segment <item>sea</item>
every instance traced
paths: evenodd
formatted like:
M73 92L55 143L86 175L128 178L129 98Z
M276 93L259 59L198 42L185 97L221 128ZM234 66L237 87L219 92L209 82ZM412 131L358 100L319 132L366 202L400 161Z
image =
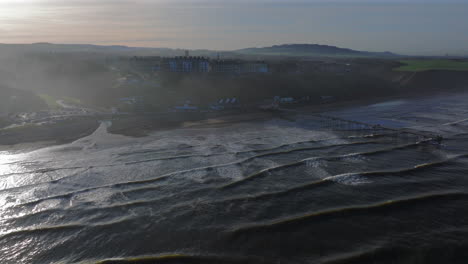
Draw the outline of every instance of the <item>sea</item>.
M105 119L94 133L71 143L30 151L0 152L0 263L245 263L409 263L468 263L468 93L442 96L389 101L317 114L297 109L287 110L287 118L282 117L246 122L226 123L156 131L145 137L136 138L107 133L107 129L113 123Z

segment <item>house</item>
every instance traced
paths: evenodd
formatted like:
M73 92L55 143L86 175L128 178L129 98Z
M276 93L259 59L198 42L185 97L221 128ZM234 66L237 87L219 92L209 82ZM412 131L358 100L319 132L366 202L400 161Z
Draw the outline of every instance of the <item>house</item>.
M284 104L294 103L295 102L294 98L290 97L285 97L275 96L273 99L273 100L275 103Z
M212 72L217 73L229 73L233 74L250 73L268 73L268 66L265 62L259 61L250 62L248 61L246 62L238 60L222 60L218 59L212 61L211 66L212 64Z
M183 105L177 106L174 107L174 110L177 111L194 111L198 110L198 107L193 105L190 100L186 100Z
M206 73L210 72L214 73L237 74L260 73L268 73L269 69L268 64L263 61L245 61L230 59L219 59L211 60L208 58L197 56L190 56L186 51L185 56L181 56L162 58L157 56L135 57L131 58L131 65L136 69L143 71L148 71L157 72L161 71L165 72L184 73Z
M161 65L161 70L171 72L188 73L196 72L201 73L205 73L210 71L210 64L208 59L204 57L199 57L183 56L185 57L163 58Z
M241 73L241 62L237 60L213 60L211 64L211 68L212 72L217 73L232 73L237 74Z
M235 97L231 98L221 99L217 101L219 102L210 105L209 108L213 110L222 110L226 109L239 108L239 100Z

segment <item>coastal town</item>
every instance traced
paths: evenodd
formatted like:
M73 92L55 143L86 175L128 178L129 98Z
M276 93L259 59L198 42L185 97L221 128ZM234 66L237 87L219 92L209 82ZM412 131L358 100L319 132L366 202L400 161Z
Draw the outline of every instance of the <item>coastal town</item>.
M119 74L115 86L126 90L127 96L117 98L112 106L107 109L115 115L133 112L151 112L148 108L150 98L142 93L137 95L138 87L151 87L148 89L159 89L165 92L176 89L170 88L179 80L189 78L195 82L203 77L203 81L221 78L230 81L234 79L240 80L248 78L256 78L271 79L275 75L299 75L312 71L319 72L342 73L351 72L351 63L332 62L328 60L310 61L270 61L249 59L221 58L218 53L215 57L191 56L189 51L185 51L183 56L164 57L160 56L132 56L112 58L107 61L109 67ZM315 97L307 94L292 96L288 94L279 94L269 93L269 95L253 99L229 91L227 95L215 97L210 96L209 100L195 96L180 96L174 99L172 105L167 106L163 109L159 108L157 112L200 112L252 110L271 110L286 106L305 104L309 102L320 103L328 103L334 101L334 96L323 94ZM215 89L220 90L225 89L222 83ZM170 82L163 82L169 78Z
M366 101L398 94L417 94L420 90L429 93L438 89L437 82L428 81L434 79L443 79L448 89L460 89L467 80L462 71L427 71L417 72L405 69L406 65L397 59L385 54L381 57L316 56L292 56L240 55L225 53L174 50L168 53L154 52L135 52L110 54L86 51L57 52L53 45L39 44L46 47L47 51L36 51L19 56L8 64L3 75L3 82L7 81L15 87L34 87L34 92L23 89L4 89L0 102L0 118L1 134L5 139L7 134L17 133L18 129L32 125L41 131L50 125L105 120L114 120L112 129L118 129L120 123L130 135L129 127L165 127L160 124L180 124L184 122L246 114L253 116L257 113L276 113L293 108L304 107L320 109L352 101ZM442 61L438 58L415 61L420 62L463 66L465 60L455 59ZM313 48L332 49L335 53L337 48L309 45ZM280 47L295 48L304 48L304 45L286 45ZM23 71L8 74L20 67ZM22 78L14 77L21 74Z
M183 73L216 73L237 74L260 73L269 73L267 62L263 61L246 61L231 59L220 59L219 55L214 59L198 56L190 56L189 51L185 51L185 56L167 57L152 56L140 57L136 56L128 59L130 64L136 69L144 71Z

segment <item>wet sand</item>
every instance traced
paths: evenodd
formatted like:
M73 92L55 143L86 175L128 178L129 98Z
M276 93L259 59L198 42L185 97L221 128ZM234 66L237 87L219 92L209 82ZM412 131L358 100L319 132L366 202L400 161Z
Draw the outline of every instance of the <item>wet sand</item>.
M121 117L112 119L112 126L108 128L109 133L135 137L144 137L156 131L178 128L189 128L212 127L224 126L241 122L250 122L266 120L273 118L276 114L268 111L259 111L254 111L247 112L213 113L170 113L159 115L140 115Z
M68 120L55 123L36 125L29 124L22 126L0 130L0 151L7 151L11 152L35 150L44 147L53 145L69 143L91 134L98 128L99 124L98 120L95 118L85 117L87 118L71 118Z

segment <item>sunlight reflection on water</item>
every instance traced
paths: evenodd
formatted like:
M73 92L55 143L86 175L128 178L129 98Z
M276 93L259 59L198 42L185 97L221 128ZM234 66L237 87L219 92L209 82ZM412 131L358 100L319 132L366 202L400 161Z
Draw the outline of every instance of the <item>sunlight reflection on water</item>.
M10 168L11 156L9 152L5 151L0 151L0 175L8 174L11 170Z
M25 171L25 168L20 163L21 160L25 158L20 154L12 154L6 151L2 151L1 153L0 151L0 176L5 176L10 175L16 173L20 173ZM9 179L8 178L10 177L2 178L4 179L0 179L0 185L4 185L4 181Z

